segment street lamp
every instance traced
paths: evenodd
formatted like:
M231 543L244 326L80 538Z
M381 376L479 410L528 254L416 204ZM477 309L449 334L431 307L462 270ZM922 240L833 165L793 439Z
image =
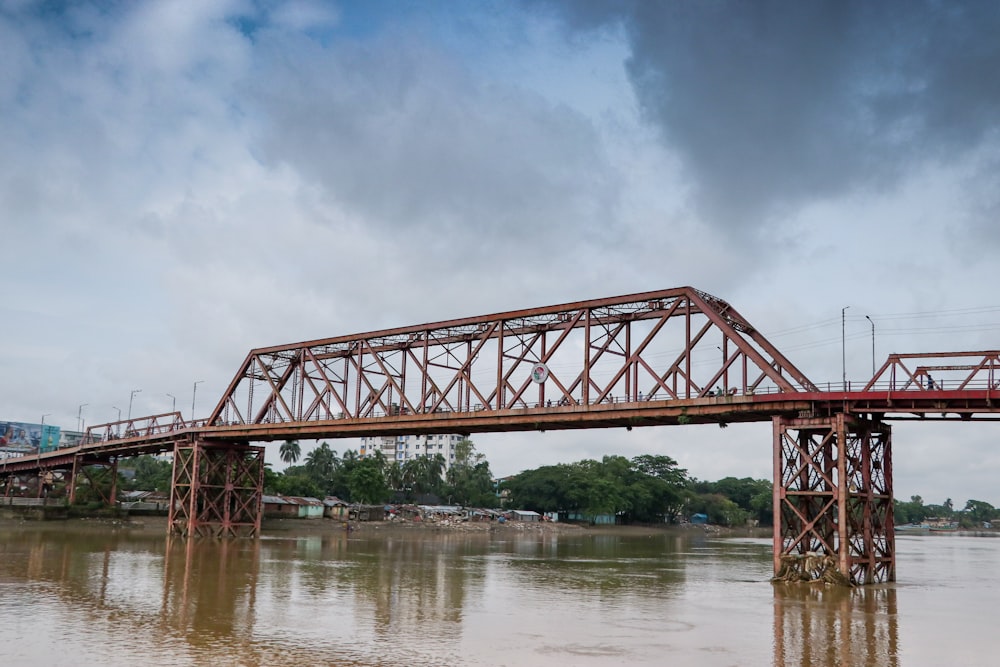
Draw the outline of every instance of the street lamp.
M44 431L45 419L47 416L51 416L52 413L47 413L42 415L41 419L41 423L39 437L39 453L43 450L45 444Z
M871 326L872 353L872 375L874 380L875 370L875 326L873 320L867 315L864 317L870 322Z
M193 422L195 418L195 399L196 395L197 385L204 382L203 380L193 382L192 402L191 417Z
M176 397L169 393L164 394L172 399L172 412L176 412Z
M131 413L133 400L135 394L141 392L143 389L135 389L131 390L129 406L128 415L128 421L131 421Z
M82 430L82 408L90 405L85 403L86 404L81 404L78 408L78 421L77 430L78 432Z
M846 391L846 359L845 316L846 310L851 306L846 306L842 308L842 384L842 391Z

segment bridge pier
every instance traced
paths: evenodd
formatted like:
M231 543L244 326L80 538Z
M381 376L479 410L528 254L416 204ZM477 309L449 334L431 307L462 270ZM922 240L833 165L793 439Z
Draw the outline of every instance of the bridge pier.
M173 474L168 525L169 533L189 537L255 537L259 535L262 509L264 454L264 448L195 439L174 443Z
M828 417L812 418L774 417L774 568L777 575L785 562L809 555L833 557L840 575L856 584L895 582L895 559L892 496L891 429L884 423L839 413Z

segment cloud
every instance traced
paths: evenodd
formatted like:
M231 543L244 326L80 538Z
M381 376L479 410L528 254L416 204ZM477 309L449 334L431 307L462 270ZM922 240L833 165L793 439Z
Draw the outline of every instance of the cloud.
M269 53L281 51L283 58L268 58L253 92L263 119L257 153L266 166L286 166L322 190L329 204L353 215L388 245L418 243L440 261L450 257L452 266L477 265L493 257L537 262L558 247L567 253L580 241L601 242L611 234L618 186L598 134L587 118L567 107L553 105L538 95L501 81L484 80L412 35L393 35L371 44L345 44L327 48L282 41L265 45Z
M624 25L632 50L627 69L646 117L659 128L664 142L681 155L700 211L707 220L733 232L751 235L807 203L831 199L859 190L893 189L914 164L956 160L976 148L1000 123L1000 80L994 75L1000 62L1000 12L994 2L945 3L919 2L724 3L555 3L574 29L593 31L617 24Z

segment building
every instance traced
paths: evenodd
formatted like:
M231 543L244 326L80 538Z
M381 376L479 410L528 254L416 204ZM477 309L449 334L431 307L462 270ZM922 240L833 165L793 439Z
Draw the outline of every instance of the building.
M396 461L401 465L408 461L420 456L433 456L440 453L445 461L445 469L449 469L455 460L455 446L465 437L457 434L436 434L434 435L410 435L362 437L359 453L362 458L374 455L374 451L381 451L387 462Z

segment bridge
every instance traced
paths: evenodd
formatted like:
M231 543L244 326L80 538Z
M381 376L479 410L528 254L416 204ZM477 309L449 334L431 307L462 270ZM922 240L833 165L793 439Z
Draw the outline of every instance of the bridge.
M835 557L840 573L859 584L895 580L895 555L892 507L891 420L997 419L1000 386L1000 350L891 355L864 386L817 386L726 301L689 286L330 338L251 350L207 419L186 420L174 412L90 426L80 446L0 461L0 477L9 493L16 476L64 477L72 503L77 478L102 465L115 471L119 458L146 453L173 452L173 478L169 522L171 532L192 536L259 535L263 476L263 447L255 444L278 440L394 435L600 428L771 421L773 425L775 572L790 558L815 553Z

